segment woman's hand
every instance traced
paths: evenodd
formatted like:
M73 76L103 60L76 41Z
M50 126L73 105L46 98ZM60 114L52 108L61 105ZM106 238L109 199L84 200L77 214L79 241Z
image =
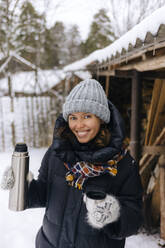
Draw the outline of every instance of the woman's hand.
M15 181L14 174L11 166L9 167L7 167L3 174L1 182L1 188L4 190L9 190L13 188Z
M9 167L4 171L1 182L1 189L5 190L9 190L13 188L15 181L15 179L13 171L11 166ZM27 180L28 184L29 185L32 180L33 180L34 176L32 172L30 170L27 176Z
M84 198L84 202L86 203L87 213L87 220L88 224L94 228L100 229L101 228L110 223L117 221L120 215L120 206L118 201L114 196L110 195L106 195L106 197L105 198L101 200L97 200L89 198L88 198L85 193Z

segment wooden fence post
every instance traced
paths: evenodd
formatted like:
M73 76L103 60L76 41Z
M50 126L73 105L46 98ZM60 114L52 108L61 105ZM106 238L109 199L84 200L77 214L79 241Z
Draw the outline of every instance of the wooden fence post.
M5 149L5 144L4 129L4 125L3 110L3 102L1 97L0 100L0 120L1 128L0 126L1 138L1 143L2 151L6 150Z
M14 113L14 93L12 88L11 77L9 73L7 77L8 83L8 92L10 99L10 111L13 115ZM14 118L11 123L11 127L12 137L11 136L12 140L12 144L14 148L16 142L15 131Z

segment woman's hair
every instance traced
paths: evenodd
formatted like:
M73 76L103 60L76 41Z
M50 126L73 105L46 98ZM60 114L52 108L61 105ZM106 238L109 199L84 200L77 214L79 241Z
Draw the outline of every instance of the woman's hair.
M96 146L102 148L100 147L104 147L108 145L110 141L110 132L106 124L104 123L103 125L102 123L99 131L94 140L94 143Z
M107 124L103 123L102 125L101 123L100 129L98 133L94 139L93 138L92 146L95 147L100 148L104 147L108 145L110 141L110 132L107 126ZM75 140L77 140L76 136L74 134L70 129L68 123L66 123L66 125L55 130L55 136L64 139L68 140L72 143L74 143Z

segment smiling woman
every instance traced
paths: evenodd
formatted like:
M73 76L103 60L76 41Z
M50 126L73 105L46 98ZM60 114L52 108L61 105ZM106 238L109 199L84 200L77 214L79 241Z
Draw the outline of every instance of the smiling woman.
M142 222L142 189L137 164L123 145L124 135L124 123L116 107L108 100L100 83L93 79L89 79L81 82L71 90L63 106L63 112L56 121L52 145L48 150L43 159L38 180L34 180L30 183L28 208L35 207L46 206L46 211L42 227L37 235L36 244L36 248L58 248L62 247L87 248L91 247L100 248L125 248L125 237L136 233Z
M142 222L142 189L137 165L134 159L130 155L123 144L124 136L124 124L119 112L113 104L108 100L100 83L93 79L89 79L81 82L71 90L63 106L63 112L56 121L52 145L49 148L44 157L39 172L38 180L32 180L29 186L27 208L40 207L46 207L45 215L42 226L39 231L36 240L36 248L89 248L93 247L98 248L125 248L125 238L136 233Z

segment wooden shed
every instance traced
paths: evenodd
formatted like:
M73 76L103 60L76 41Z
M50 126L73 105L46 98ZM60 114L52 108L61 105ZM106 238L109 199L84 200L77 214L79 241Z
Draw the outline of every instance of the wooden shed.
M165 6L156 11L108 47L94 52L87 57L66 67L64 71L89 70L92 74L93 78L95 78L102 84L109 99L116 105L126 121L126 127L127 137L130 141L129 149L132 155L139 163L140 168L140 173L144 189L144 208L146 221L145 222L148 227L161 225L161 237L165 239L165 14Z

